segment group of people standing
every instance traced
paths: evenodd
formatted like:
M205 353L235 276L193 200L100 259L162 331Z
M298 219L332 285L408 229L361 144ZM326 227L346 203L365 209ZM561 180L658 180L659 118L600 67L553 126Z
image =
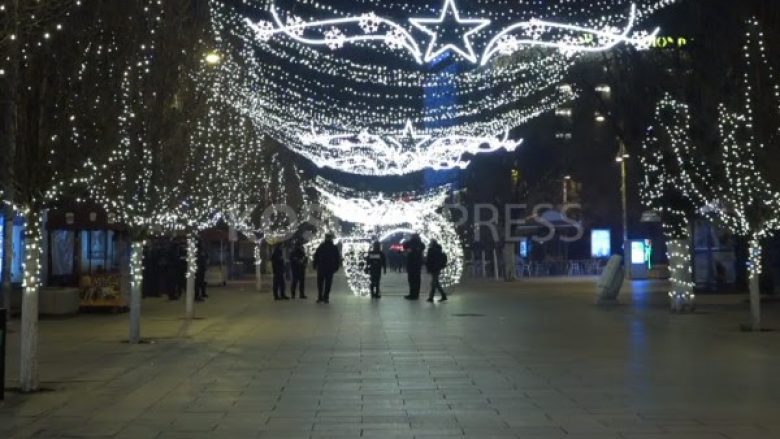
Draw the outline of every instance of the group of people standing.
M418 234L414 234L404 245L407 261L406 265L409 288L409 294L403 297L408 300L419 300L421 287L422 269L424 265L431 277L431 288L427 302L433 302L435 298L435 294L439 292L441 296L440 301L447 301L447 296L441 284L440 278L442 271L448 266L448 259L441 246L435 239L431 239L426 255L425 253L426 247Z
M172 301L180 300L186 292L186 278L188 269L186 240L162 241L153 247L147 247L144 251L144 296L158 296L164 294ZM208 251L202 240L198 239L196 245L197 253L195 277L195 301L202 302L208 297L207 291L206 274L208 263Z
M334 274L340 269L342 263L341 253L334 242L334 235L326 234L325 239L316 250L313 260L313 267L317 272L318 303L329 303ZM302 241L297 241L289 256L289 265L291 273L291 298L296 299L296 292L299 292L300 299L307 299L305 292L305 283L306 269L308 265L308 258ZM273 283L272 288L274 300L287 300L291 299L286 294L286 284L285 279L287 267L281 246L276 246L273 251L271 257L273 276Z
M415 233L404 245L409 292L404 298L408 300L419 300L423 266L431 274L431 289L427 302L434 302L436 292L441 295L440 301L447 301L447 296L440 282L441 273L448 265L447 257L437 240L431 240L426 252L426 247L419 235ZM327 234L324 241L317 249L313 258L312 264L317 273L318 303L329 303L334 274L340 269L343 263L341 253L336 245L332 234ZM387 258L379 242L375 242L364 257L364 271L369 276L371 297L377 299L381 298L381 283L382 275L387 273ZM302 241L297 241L288 258L291 277L291 296L294 300L298 292L301 299L306 299L305 290L305 278L308 258ZM271 256L273 279L272 289L274 300L291 300L286 294L286 278L288 263L285 259L281 246L275 246Z

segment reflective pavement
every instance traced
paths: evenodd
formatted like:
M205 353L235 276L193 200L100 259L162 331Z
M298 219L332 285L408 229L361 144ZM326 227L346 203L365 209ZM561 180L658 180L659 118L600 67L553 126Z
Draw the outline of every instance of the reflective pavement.
M471 280L455 290L447 304L403 301L403 275L391 275L381 301L352 297L339 281L330 305L316 305L311 291L308 301L273 302L269 293L254 293L251 282L211 291L211 298L196 309L199 319L189 324L182 320L183 304L159 299L145 299L143 333L152 343L132 347L121 342L126 335L127 315L89 315L41 321L41 376L46 392L33 395L10 394L0 409L0 438L45 437L182 438L395 438L460 437L481 438L766 439L780 436L780 333L748 334L739 332L738 324L747 320L747 307L742 298L730 296L703 297L697 315L673 315L666 310L663 284L638 283L623 293L620 305L604 308L594 306L594 279L548 279L510 283ZM18 332L9 338L9 385L15 386ZM767 325L780 328L780 304L766 307Z

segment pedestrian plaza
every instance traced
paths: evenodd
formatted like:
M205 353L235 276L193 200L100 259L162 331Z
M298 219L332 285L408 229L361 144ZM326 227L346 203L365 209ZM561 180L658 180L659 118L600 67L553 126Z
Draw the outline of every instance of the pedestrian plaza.
M250 283L209 290L210 298L196 308L197 319L189 323L182 319L183 303L157 299L144 300L142 332L148 343L137 345L122 343L127 337L127 314L89 314L41 321L40 345L42 393L24 395L11 392L0 406L0 438L106 437L119 439L220 438L467 438L612 439L768 439L780 436L780 333L741 333L738 326L749 318L743 296L701 296L696 314L678 315L669 313L664 283L637 283L624 287L619 306L595 307L595 280L590 278L524 280L512 283L470 279L453 291L447 304L403 301L404 275L391 273L379 301L349 295L343 277L338 276L329 306L310 300L274 302L269 290L258 294ZM18 322L10 325L8 386L15 387L18 374ZM780 329L780 305L765 305L766 326Z

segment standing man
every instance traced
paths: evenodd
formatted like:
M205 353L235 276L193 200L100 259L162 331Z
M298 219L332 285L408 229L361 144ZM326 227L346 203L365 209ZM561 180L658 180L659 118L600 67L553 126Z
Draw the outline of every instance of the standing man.
M274 249L271 256L273 279L272 287L274 300L289 300L285 292L286 287L285 282L285 262L282 250L281 245L277 245Z
M403 244L406 254L406 264L409 287L409 294L403 297L408 300L419 300L421 284L421 275L422 271L425 246L421 239L419 234L414 234L407 243Z
M334 243L334 236L331 232L325 235L325 239L322 244L318 247L314 255L313 266L317 271L318 298L317 303L328 303L334 275L341 267L342 259L339 250Z
M291 274L292 278L291 283L291 295L292 299L296 299L296 289L300 289L300 299L307 299L305 292L305 282L306 268L308 264L308 259L304 247L303 242L299 240L290 254L289 258L291 269Z
M207 296L205 276L207 268L207 257L206 250L201 240L198 238L197 245L197 255L196 262L197 268L195 280L195 301L199 302L203 302Z
M447 257L439 243L434 238L430 242L429 248L426 259L426 267L432 278L430 294L427 302L433 303L437 289L441 295L440 301L447 301L447 296L440 283L440 276L441 272L447 265Z
M386 257L381 249L381 245L379 242L375 242L366 256L366 269L370 277L370 292L372 298L381 298L380 289L380 284L383 271L385 275L387 271Z

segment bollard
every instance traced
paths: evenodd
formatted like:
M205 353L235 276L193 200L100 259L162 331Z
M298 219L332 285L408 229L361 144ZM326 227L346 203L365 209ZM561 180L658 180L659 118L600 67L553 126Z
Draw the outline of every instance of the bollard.
M6 349L7 319L7 315L8 311L5 309L0 309L0 401L4 400L5 382L5 371Z

